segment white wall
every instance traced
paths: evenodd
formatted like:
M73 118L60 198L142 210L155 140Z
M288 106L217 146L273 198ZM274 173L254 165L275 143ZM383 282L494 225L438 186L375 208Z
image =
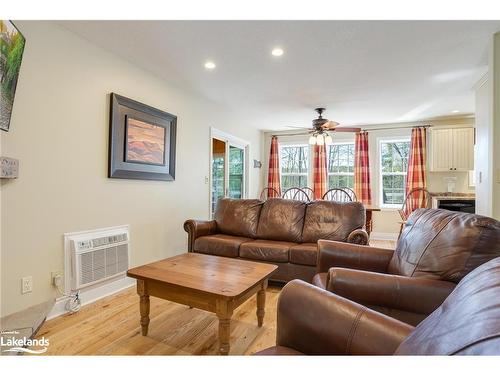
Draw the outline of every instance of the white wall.
M500 103L500 33L495 33L491 41L488 79L490 82L489 89L490 87L490 124L493 142L491 151L493 164L492 169L492 216L495 218L500 220Z
M63 270L63 233L130 223L132 244L131 264L138 265L186 251L187 237L181 226L186 218L208 218L208 186L204 181L209 172L209 125L251 142L250 159L260 158L260 133L235 114L202 98L172 86L153 75L93 45L52 22L17 22L27 41L15 101L10 133L2 134L2 155L20 159L20 178L1 182L1 246L1 288L2 316L54 297L55 293L50 284L50 272ZM109 96L112 92L134 99L178 116L176 180L172 182L107 179ZM250 168L250 196L257 196L260 170ZM33 276L33 293L21 295L21 276ZM240 118L236 127L234 118Z
M378 144L379 138L409 138L411 135L411 127L418 125L428 124L434 127L451 127L455 126L464 127L472 127L474 124L474 119L470 117L454 117L435 120L433 120L417 123L383 124L366 126L359 126L369 131L369 150L371 177L372 195L372 204L376 206L380 205L379 198L379 181ZM428 189L432 192L445 192L447 187L444 178L447 177L457 177L456 192L474 192L474 188L469 187L467 172L428 172ZM374 212L373 217L373 229L375 237L379 234L393 234L398 233L401 219L396 209L382 209L382 212ZM307 143L308 136L286 136L286 134L291 132L264 132L263 137L262 157L263 163L261 182L261 188L267 185L267 181L268 161L271 135L276 134L280 135L280 141L287 142ZM349 140L354 141L354 134L350 133L337 133L333 135L334 142ZM379 128L387 128L396 127L401 129L381 130L370 130L370 126L374 129Z
M475 150L476 168L476 213L487 216L492 216L492 204L493 200L492 196L493 178L492 160L493 150L493 130L490 124L490 83L486 77L476 85L476 98L475 102L476 108L476 146Z

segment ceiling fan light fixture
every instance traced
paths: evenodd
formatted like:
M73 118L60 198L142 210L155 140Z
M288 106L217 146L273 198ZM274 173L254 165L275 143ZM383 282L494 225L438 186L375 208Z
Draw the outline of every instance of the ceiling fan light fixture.
M309 145L316 145L316 137L315 135L311 135L309 138Z
M325 144L327 145L331 145L333 143L333 139L332 139L331 135L327 134L325 137Z
M318 134L316 138L316 144L320 146L321 146L325 144L325 139L323 135L322 134Z

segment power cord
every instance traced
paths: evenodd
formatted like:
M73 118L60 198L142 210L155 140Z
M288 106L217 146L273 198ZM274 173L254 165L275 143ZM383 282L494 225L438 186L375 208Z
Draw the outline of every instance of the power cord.
M59 293L60 294L64 297L67 297L68 299L65 305L65 308L68 312L75 313L79 311L81 307L81 301L79 296L80 292L78 290L75 292L70 294L66 294L65 292L61 290L60 286L62 277L58 275L53 278L53 284L56 288Z

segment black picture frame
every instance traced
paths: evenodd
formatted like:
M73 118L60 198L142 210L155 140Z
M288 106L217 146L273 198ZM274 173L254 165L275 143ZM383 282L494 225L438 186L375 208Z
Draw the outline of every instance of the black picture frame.
M176 139L177 123L177 116L171 114L117 94L111 92L110 97L109 149L108 156L108 178L150 180L171 181L175 180ZM164 129L163 152L163 162L134 160L129 159L129 127L132 120L144 123L153 128L160 127Z

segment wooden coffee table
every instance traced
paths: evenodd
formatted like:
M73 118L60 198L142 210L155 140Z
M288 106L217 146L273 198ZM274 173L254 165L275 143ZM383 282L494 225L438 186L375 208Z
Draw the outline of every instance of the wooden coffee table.
M218 336L220 354L227 355L230 349L230 322L233 312L236 308L257 293L257 313L258 327L262 327L265 310L265 293L270 275L278 268L274 265L237 259L193 253L187 253L131 269L127 272L127 276L137 279L137 291L140 297L140 321L143 337L148 334L150 303L149 296L157 297L215 313L219 320Z

